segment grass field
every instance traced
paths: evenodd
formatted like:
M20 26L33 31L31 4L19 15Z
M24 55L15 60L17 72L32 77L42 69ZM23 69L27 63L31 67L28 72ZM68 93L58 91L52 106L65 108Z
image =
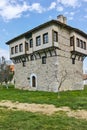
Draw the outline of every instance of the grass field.
M78 91L72 91L60 92L60 98L58 98L58 94L57 93L49 92L31 91L14 89L14 88L10 86L7 90L5 87L0 87L0 100L10 100L15 102L15 101L30 103L48 104L52 104L56 106L57 107L64 106L68 106L73 109L86 109L87 111L87 88L86 90Z
M87 130L87 120L83 119L77 119L73 117L69 117L65 114L67 113L61 111L49 116L39 113L34 113L22 111L15 110L15 111L10 110L4 107L0 107L0 130ZM0 89L0 101L5 100L10 100L13 102L18 101L23 103L27 103L46 104L52 104L56 106L56 107L67 106L74 110L83 109L87 110L87 90L79 91L75 91L69 92L71 91L64 92L60 92L60 98L57 98L58 94L56 93L48 92L44 92L34 91L36 92L30 91L26 91L14 89L14 88L10 86L7 90L6 88L1 86Z

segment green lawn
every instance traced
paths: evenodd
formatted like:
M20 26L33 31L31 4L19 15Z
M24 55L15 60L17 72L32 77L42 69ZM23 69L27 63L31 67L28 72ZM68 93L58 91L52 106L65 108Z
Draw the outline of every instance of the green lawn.
M1 87L0 88L0 100L10 100L14 102L15 101L30 103L48 104L52 104L56 106L56 107L63 106L68 106L73 109L86 109L87 111L87 88L86 90L78 91L72 91L60 92L60 98L58 98L58 94L57 93L49 92L34 91L20 90L9 87L9 89L7 89L4 87L5 88Z
M77 119L73 117L68 117L65 112L58 112L53 115L49 116L39 113L34 113L21 111L15 110L16 111L9 110L4 107L0 107L0 130L87 130L87 120L83 119ZM62 106L67 106L73 109L83 109L87 110L87 90L79 91L74 91L70 92L70 91L60 93L60 98L57 98L58 94L56 93L48 92L44 92L34 91L36 92L30 91L26 91L14 89L13 87L9 87L9 89L7 89L4 87L0 87L0 100L10 100L14 102L16 101L30 103L37 103L44 104L42 103L49 104L53 104L57 107Z
M58 113L51 116L47 116L42 114L37 113L33 113L20 111L13 111L5 109L0 109L0 130L87 130L87 121L68 117L63 113Z

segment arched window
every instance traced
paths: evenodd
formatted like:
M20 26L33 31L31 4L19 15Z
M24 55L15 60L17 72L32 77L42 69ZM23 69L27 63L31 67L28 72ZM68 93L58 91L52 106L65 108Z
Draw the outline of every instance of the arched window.
M36 87L36 77L34 76L32 76L32 87Z
M37 87L37 76L35 74L31 74L30 79L31 88L32 87Z

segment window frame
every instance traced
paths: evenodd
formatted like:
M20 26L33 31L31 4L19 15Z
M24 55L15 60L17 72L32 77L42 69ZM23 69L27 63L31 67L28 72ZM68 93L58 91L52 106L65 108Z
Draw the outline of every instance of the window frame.
M36 88L36 77L34 76L32 76L32 87Z
M41 36L40 35L36 37L36 46L40 46L41 44Z
M33 38L29 40L30 46L30 48L33 48Z
M86 50L86 42L78 38L76 38L76 46L82 49Z
M75 58L72 58L72 64L75 64Z
M15 48L15 53L18 53L18 45L16 45Z
M74 36L73 36L71 37L70 38L70 46L74 46Z
M85 51L86 49L86 42L83 42L83 47Z
M25 42L25 52L28 51L29 51L29 46L28 42Z
M49 32L43 34L43 44L47 44L48 42L48 33Z
M83 42L84 41L80 40L80 46L83 50Z
M23 52L23 43L22 43L20 44L19 45L19 52Z
M22 61L23 68L24 67L26 67L26 61Z
M80 47L80 39L78 38L76 38L76 46L79 47Z
M46 64L46 58L48 57L44 56L42 58L42 64Z
M11 55L15 54L14 53L14 47L11 47Z
M37 87L37 78L36 74L32 73L34 74L31 74L30 79L30 86L36 89ZM35 80L33 80L34 77ZM33 82L34 81L36 82ZM35 83L35 84L34 85L34 83Z
M58 32L57 31L53 31L53 40L54 42L58 42Z
M34 55L30 55L30 60L33 61L34 59Z

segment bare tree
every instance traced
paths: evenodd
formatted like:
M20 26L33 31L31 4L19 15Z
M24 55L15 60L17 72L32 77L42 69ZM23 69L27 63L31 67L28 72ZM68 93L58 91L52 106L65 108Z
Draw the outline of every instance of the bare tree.
M54 69L52 70L53 73L52 73L52 75L49 77L49 72L50 71L49 68L47 67L47 70L46 70L46 80L48 82L48 91L50 87L50 85L53 85L52 83L55 82L57 83L57 92L58 92L58 96L59 96L59 91L60 91L60 89L61 89L62 85L64 82L68 78L69 74L68 72L62 64L60 69L58 63L54 63L52 65ZM49 77L49 78L48 77ZM55 80L55 81L54 81Z
M55 64L54 76L58 84L58 99L60 97L59 94L60 90L62 86L62 85L67 78L68 77L68 73L64 66L62 64L60 69L58 65L59 64Z
M61 70L60 72L60 69L58 74L57 75L57 71L55 71L55 77L58 84L58 92L59 92L62 85L66 79L68 75L67 71L65 70ZM58 75L59 74L60 74L59 78Z

